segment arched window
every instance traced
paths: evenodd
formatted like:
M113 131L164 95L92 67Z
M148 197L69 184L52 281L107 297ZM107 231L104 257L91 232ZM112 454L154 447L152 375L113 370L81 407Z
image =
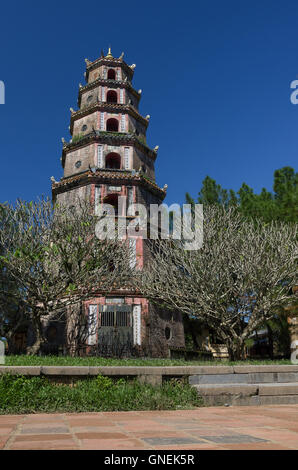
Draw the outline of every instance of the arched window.
M106 157L106 168L113 169L120 169L121 167L121 158L119 154L112 152L113 153L109 153Z
M104 204L108 204L114 207L115 215L118 215L118 195L116 194L111 194L107 196L106 196L103 201Z
M107 94L107 102L110 103L117 103L117 92L113 90L109 90Z
M108 79L115 80L116 76L115 70L113 69L109 69L108 72Z
M114 132L118 132L119 123L117 119L113 118L111 118L107 120L106 129L108 131Z

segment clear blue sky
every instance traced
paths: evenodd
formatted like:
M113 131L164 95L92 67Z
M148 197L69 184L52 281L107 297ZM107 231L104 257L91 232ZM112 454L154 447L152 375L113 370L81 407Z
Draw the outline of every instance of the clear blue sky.
M76 108L79 81L84 83L85 57L94 60L111 44L113 54L118 57L124 50L127 63L137 63L134 80L134 88L143 90L140 109L143 115L150 114L151 118L148 132L148 144L160 146L156 165L157 181L162 187L166 182L169 186L166 202L183 202L186 190L196 196L204 176L210 175L226 188L238 189L244 180L258 192L264 186L271 190L274 169L287 165L297 168L298 142L298 106L290 103L290 83L298 77L298 2L294 0L245 0L166 1L93 1L83 2L56 0L51 2L29 1L2 2L0 14L0 79L6 84L6 105L0 105L0 142L1 170L0 201L14 201L18 197L29 200L43 194L50 195L50 177L61 178L60 158L62 146L61 137L70 138L68 131L70 107Z

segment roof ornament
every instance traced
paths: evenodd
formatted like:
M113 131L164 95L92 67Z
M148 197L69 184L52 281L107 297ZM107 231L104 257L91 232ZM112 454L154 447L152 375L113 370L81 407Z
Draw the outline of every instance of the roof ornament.
M53 176L52 175L50 179L53 184L57 183L57 182Z
M63 136L61 139L61 140L64 146L66 143L66 142Z
M124 56L124 52L122 52L119 58L121 60L122 60Z
M71 106L70 111L72 115L74 112L75 112L73 108Z
M166 183L163 188L164 191L167 191L168 186Z
M146 115L145 119L148 121L149 121L151 116L149 115L150 114Z
M79 88L81 89L83 87L81 83L79 83Z
M133 64L129 66L132 70L134 70L136 66L136 64Z
M109 59L113 59L113 57L111 51L111 47L109 47L108 52L108 53L105 58Z
M96 167L91 167L89 163L89 169L93 174L96 173Z
M159 148L159 146L158 145L154 147L154 151L157 152Z
M85 57L85 62L87 66L91 64L91 61L86 58Z
M139 89L138 92L138 94L141 94L142 93L142 89Z

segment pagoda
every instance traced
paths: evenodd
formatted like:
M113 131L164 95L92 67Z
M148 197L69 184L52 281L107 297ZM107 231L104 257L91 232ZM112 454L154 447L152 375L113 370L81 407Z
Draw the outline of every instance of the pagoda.
M110 47L107 55L102 54L99 58L92 62L86 59L85 85L79 85L78 102L78 110L70 109L71 115L69 128L72 138L68 143L62 138L63 146L61 161L64 172L63 178L57 182L52 177L52 190L53 200L71 206L75 205L78 197L88 200L95 208L95 213L102 203L113 205L117 217L129 217L129 206L134 203L141 204L149 208L150 204L161 204L166 195L166 186L160 189L155 180L155 164L158 148L150 149L146 142L146 135L150 116L143 117L139 111L139 106L142 90L134 90L132 83L135 68L135 64L129 65L123 60L123 52L119 58L113 57ZM167 357L171 349L184 347L184 333L181 312L171 312L160 309L136 292L120 290L110 293L99 292L97 296L82 303L80 307L83 313L89 320L89 324L96 325L88 335L85 344L80 346L86 353L95 350L103 354L125 355L136 354L159 357ZM139 235L130 240L132 255L132 263L141 269L146 263L146 241ZM127 201L126 205L118 206L119 195Z

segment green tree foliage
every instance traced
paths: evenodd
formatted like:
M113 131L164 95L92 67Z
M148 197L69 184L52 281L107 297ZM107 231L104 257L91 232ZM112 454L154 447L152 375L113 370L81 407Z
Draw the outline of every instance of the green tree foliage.
M274 172L273 193L264 188L259 194L254 193L253 189L244 182L237 192L223 188L215 180L208 176L203 180L201 189L198 194L197 203L205 205L222 205L226 207L233 206L237 206L242 214L248 217L261 218L268 222L275 220L289 222L294 222L298 220L298 173L295 173L294 169L290 167L284 167ZM186 193L186 202L192 205L196 204L194 198L188 193Z
M215 180L207 176L202 183L202 187L198 194L198 198L197 203L205 205L213 205L215 204L227 206L231 205L235 205L237 202L236 194L233 190L229 190L223 189L220 184L217 184ZM187 192L186 197L186 202L192 205L196 202Z
M274 176L274 183L273 187L275 194L275 199L277 206L277 216L279 220L292 221L298 221L298 173L295 173L293 168L289 167L285 167L275 171Z
M230 206L238 207L240 213L248 218L262 219L268 223L273 221L284 222L297 222L298 218L298 174L289 165L274 171L273 193L263 188L259 194L254 193L253 189L244 182L236 194L233 190L225 190L216 181L208 176L203 180L201 189L198 194L197 203L201 203L205 206L216 205L221 205L227 208ZM264 326L268 331L268 335L271 345L271 356L273 356L273 344L276 343L280 353L284 355L289 355L290 333L287 318L288 315L277 311L276 315L269 322L265 322ZM186 202L194 206L195 201L187 192L186 197Z

